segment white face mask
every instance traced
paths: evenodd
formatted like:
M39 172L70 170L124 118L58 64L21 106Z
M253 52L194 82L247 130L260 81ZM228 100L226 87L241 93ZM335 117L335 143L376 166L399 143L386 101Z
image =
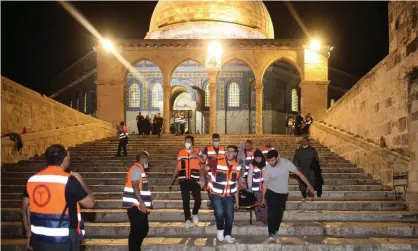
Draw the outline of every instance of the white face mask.
M189 148L193 145L190 143L186 142L185 144L185 148L187 149L191 149Z
M304 149L308 148L309 145L305 145L307 146L303 145L303 148L306 148Z
M213 142L213 146L216 148L220 147L219 146L219 142Z

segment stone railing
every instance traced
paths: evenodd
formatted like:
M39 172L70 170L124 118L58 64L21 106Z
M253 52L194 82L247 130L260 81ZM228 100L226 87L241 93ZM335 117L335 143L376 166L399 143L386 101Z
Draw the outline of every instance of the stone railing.
M23 140L24 146L21 152L17 152L13 142L6 137L2 139L2 163L13 162L29 158L37 154L41 155L49 145L56 143L63 144L67 147L116 135L116 130L110 123L99 120L79 112L47 97L20 85L6 78L2 77L1 81L2 117L2 135L12 132L21 134ZM26 133L22 134L25 128Z
M310 134L312 138L317 140L337 154L364 169L367 173L371 173L374 178L381 180L384 185L393 185L393 174L397 172L408 172L409 156L393 150L383 147L369 139L368 140L360 136L332 126L322 122L314 122L310 128Z

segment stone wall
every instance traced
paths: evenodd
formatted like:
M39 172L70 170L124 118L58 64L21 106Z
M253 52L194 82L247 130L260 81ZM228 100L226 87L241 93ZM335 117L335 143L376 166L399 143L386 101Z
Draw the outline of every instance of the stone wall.
M408 88L408 111L409 115L408 120L409 145L410 153L410 159L408 177L409 175L408 186L408 192L407 199L409 208L412 210L418 211L418 66L415 67L408 76L409 81Z
M12 132L22 134L25 127L28 134L23 134L24 147L20 153L15 151L13 143L7 138L2 138L2 163L9 162L13 162L31 157L36 154L41 155L48 146L54 143L58 143L69 146L107 137L115 136L116 132L111 124L96 119L79 112L47 97L22 86L2 76L1 81L1 102L2 122L1 129L2 135Z
M372 142L348 132L335 128L330 125L323 123L315 122L311 127L310 133L311 137L317 140L322 144L330 148L334 152L362 168L368 173L372 174L374 178L379 179L386 185L392 185L393 182L392 177L395 172L405 172L408 170L409 158L402 154L390 150L386 148L381 148L379 144Z

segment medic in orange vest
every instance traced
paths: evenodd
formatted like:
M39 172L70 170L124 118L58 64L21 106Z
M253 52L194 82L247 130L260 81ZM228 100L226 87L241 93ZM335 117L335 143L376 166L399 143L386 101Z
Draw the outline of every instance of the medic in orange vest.
M137 162L132 165L129 169L126 176L122 202L123 208L127 208L127 212L130 223L130 231L128 244L130 251L141 250L142 242L147 235L149 230L148 215L152 206L152 200L147 177L145 171L148 167L148 153L144 151L140 151L136 156Z
M261 147L261 149L260 149L262 152L265 158L266 158L267 154L270 150L274 150L276 149L272 146L271 141L271 139L266 139L266 143L265 146Z
M50 245L55 248L66 249L72 245L78 245L84 236L83 224L80 212L80 203L83 207L90 208L94 207L94 199L90 190L85 184L83 180L79 174L74 172L68 173L70 158L68 153L64 146L60 145L52 145L46 150L45 155L47 161L48 167L32 176L28 180L22 206L23 224L26 231L27 243L27 247L32 246L35 250ZM26 214L29 205L30 216Z
M180 186L183 203L183 208L185 219L185 227L188 228L190 227L192 223L197 224L199 220L198 219L198 213L200 209L201 205L201 186L199 182L200 178L200 171L201 165L204 161L198 148L194 148L194 137L189 135L185 136L185 148L178 152L178 157L177 166L173 173L172 181L169 187L170 191L172 189L172 185L174 184L176 176L178 176L178 181ZM194 207L191 215L190 211L190 193L192 194L194 201Z
M212 135L212 145L207 146L203 152L203 158L206 164L210 161L214 159L220 159L224 158L226 152L225 151L225 147L220 145L220 136L217 132ZM209 191L209 187L207 186L210 179L211 171L207 172L205 183L207 191Z

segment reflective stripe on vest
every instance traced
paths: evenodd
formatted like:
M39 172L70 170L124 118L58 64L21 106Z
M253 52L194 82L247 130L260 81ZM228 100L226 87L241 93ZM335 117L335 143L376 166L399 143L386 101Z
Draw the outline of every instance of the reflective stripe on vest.
M70 219L67 206L67 202L65 196L65 190L68 179L71 175L65 172L58 166L50 166L45 169L30 177L27 183L27 190L30 202L29 203L32 238L33 240L51 244L64 243L69 241L69 235ZM79 205L77 203L77 219L78 217L77 231L80 235L80 238L83 239L84 231L84 224L81 218L80 209Z
M128 137L128 131L126 126L123 126L119 133L120 133L119 135L119 139L129 138Z
M252 185L252 190L255 191L259 191L262 189L262 185L264 173L264 169L262 170L258 167L257 166L253 166L253 170Z
M268 149L265 145L261 150L264 155L265 155L271 150L275 150L275 148L273 147L269 148Z
M136 197L134 190L132 186L132 170L135 168L140 168L141 173L141 177L139 181L139 188L141 197L144 203L147 208L147 212L152 206L152 200L151 193L148 186L148 180L145 172L143 168L143 167L136 163L134 163L130 168L126 176L126 180L123 194L122 203L122 207L126 208L130 208L134 206L138 206L138 210L140 204Z
M218 162L217 170L215 174L211 174L210 181L208 185L209 190L211 193L222 197L234 195L238 189L238 185L237 180L239 176L239 172L241 168L239 164L235 160L230 169L229 170L228 165L225 159L219 159Z
M248 167L251 163L254 158L254 153L253 151L249 152L245 150L244 152L245 154L245 163L247 167L246 169L248 169Z
M188 152L185 148L178 153L177 169L178 167L178 181L182 181L186 179L199 180L200 176L200 163L199 159L196 158L191 155L194 153ZM199 154L201 152L197 149L193 149L195 154Z

